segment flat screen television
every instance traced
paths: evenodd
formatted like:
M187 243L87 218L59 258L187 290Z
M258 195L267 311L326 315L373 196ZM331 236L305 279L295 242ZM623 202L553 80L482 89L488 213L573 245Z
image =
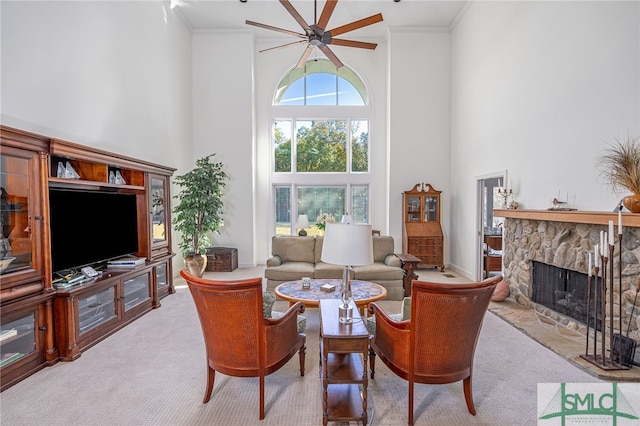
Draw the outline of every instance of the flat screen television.
M50 203L50 219L52 266L53 273L89 265L93 265L111 259L138 252L137 211L135 194L128 194L112 192L76 190L57 188L51 188L49 193Z

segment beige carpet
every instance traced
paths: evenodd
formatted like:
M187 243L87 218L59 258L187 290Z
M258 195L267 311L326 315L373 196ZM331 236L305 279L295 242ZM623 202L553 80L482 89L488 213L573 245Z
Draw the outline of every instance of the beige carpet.
M318 329L318 313L316 309L308 309L306 376L299 377L297 356L280 370L266 378L266 420L258 421L258 380L218 375L211 402L202 404L206 376L204 350L199 324L188 289L178 280L178 292L162 300L162 307L151 312L85 352L74 362L57 364L39 372L0 394L0 421L2 425L265 425L322 425L321 385L319 380ZM435 386L417 385L415 417L417 425L535 425L537 417L536 399L538 382L593 382L597 380L521 333L504 321L489 312L486 317L476 355L473 391L477 415L472 417L466 410L461 383ZM404 425L407 419L407 385L378 361L376 378L369 383L369 403L373 425ZM259 269L239 271L222 277L254 275Z

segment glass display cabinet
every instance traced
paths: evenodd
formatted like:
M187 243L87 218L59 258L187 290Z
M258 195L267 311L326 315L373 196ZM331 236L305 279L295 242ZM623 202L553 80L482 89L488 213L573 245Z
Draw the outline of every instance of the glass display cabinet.
M414 256L422 260L418 267L437 267L444 272L444 252L443 235L440 221L441 215L441 191L435 190L430 184L418 183L411 190L403 192L403 252Z

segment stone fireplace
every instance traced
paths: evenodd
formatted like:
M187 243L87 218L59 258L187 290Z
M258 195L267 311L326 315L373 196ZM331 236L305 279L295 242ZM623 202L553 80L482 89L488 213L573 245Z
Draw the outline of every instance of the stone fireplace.
M510 288L510 297L520 304L535 309L538 314L544 315L572 329L586 333L585 319L575 315L568 315L564 312L564 305L579 303L575 298L584 298L586 294L587 257L599 242L601 230L607 231L608 220L613 220L615 225L614 278L614 329L618 331L621 318L623 334L630 328L630 336L640 342L640 306L636 306L632 319L631 312L640 276L640 215L623 214L622 264L619 270L620 248L617 239L617 213L544 211L534 210L494 210L494 216L505 218L503 235L504 243L503 259L504 267L503 275ZM569 287L557 288L549 283L550 279L541 277L534 283L534 264L537 270L548 266L567 273L574 282L569 283ZM622 271L622 307L619 302L618 270ZM572 294L559 294L561 302L557 306L556 295L548 292L568 292ZM636 363L640 354L636 353ZM577 306L578 311L584 308ZM553 274L564 273L554 271Z

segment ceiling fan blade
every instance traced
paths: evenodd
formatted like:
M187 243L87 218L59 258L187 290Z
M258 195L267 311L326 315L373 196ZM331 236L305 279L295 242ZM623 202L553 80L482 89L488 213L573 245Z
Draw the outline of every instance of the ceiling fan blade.
M300 40L298 41L297 41L269 48L264 49L259 51L260 53L268 51L282 48L290 46L296 44L306 43L308 41L306 40Z
M377 46L377 44L373 43L364 42L351 40L339 39L331 38L331 45L338 45L342 46L351 47L361 48L374 50Z
M383 21L383 17L381 13L352 22L328 31L332 37L348 32L367 26Z
M327 25L332 14L337 4L337 0L326 0L324 7L321 14L320 18L316 24L317 28L326 29L326 25Z
M318 47L320 48L320 49L334 65L338 68L342 67L344 65L333 52L327 45L322 45Z
M248 20L244 22L249 25L255 26L261 28L280 32L298 37L306 38L307 36L305 34L299 33L285 29L264 24Z
M305 64L307 60L314 48L313 44L309 44L303 53L301 57L296 66L296 68L302 68Z
M285 8L299 24L304 30L310 32L311 30L310 26L309 25L288 0L279 0L280 2Z

